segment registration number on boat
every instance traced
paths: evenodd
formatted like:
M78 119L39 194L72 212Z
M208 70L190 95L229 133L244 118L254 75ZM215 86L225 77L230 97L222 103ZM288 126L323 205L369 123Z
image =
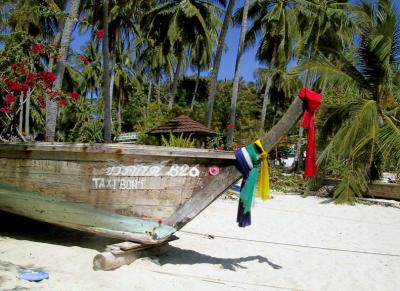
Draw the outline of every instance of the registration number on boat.
M188 176L192 177L196 177L200 175L199 164L192 167L186 164L180 165L175 164L170 166L158 165L144 165L122 166L118 166L108 167L106 170L106 175L109 176L132 177L156 177L161 176L180 177L184 177Z

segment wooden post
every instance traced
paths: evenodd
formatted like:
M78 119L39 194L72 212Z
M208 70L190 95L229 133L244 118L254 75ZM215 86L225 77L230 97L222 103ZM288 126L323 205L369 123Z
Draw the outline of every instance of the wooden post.
M136 260L143 257L155 256L159 256L167 252L169 244L168 243L164 243L156 245L146 245L130 242L124 242L107 246L105 251L95 256L93 262L93 269L107 271L116 269L124 265L128 265L132 263ZM177 239L177 237L173 236L169 241Z

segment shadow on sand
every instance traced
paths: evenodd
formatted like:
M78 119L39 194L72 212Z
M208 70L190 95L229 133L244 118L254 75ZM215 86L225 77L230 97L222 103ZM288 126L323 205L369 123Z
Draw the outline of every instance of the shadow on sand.
M178 247L172 246L168 246L166 254L163 255L158 258L160 265L169 264L183 265L186 264L190 265L199 264L207 264L220 265L222 268L234 271L238 268L243 269L248 269L240 264L243 263L253 261L257 261L260 263L265 263L274 269L281 269L281 266L272 262L267 258L259 255L236 258L219 258L204 254L191 250L182 249Z
M33 220L19 216L0 211L0 221L2 221L0 228L0 237L8 237L20 240L27 240L39 242L55 244L65 246L75 246L93 249L99 251L103 251L106 245L120 242L122 241L109 238L106 238L79 231L69 229L54 225Z
M0 211L0 221L7 222L0 225L0 242L2 237L8 237L19 240L24 240L68 246L76 246L93 249L102 252L107 245L120 242L120 240L106 238L91 234L69 229L46 223L40 222L19 216ZM247 268L240 264L252 261L257 261L260 263L265 263L274 269L280 269L283 267L272 262L267 258L260 255L236 258L219 258L197 252L193 250L188 250L170 245L166 249L166 253L158 257L158 261L161 265L168 264L175 264L179 265L184 264L192 265L197 264L209 264L218 265L225 269L234 271L238 268L243 269ZM15 268L21 270L32 268L38 269L37 266L17 266L5 261L0 261L0 272L5 271L10 268ZM2 279L0 276L0 283Z

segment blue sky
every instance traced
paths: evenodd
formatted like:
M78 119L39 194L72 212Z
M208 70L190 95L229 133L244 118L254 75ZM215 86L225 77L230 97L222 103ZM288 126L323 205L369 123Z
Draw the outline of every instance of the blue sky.
M221 63L219 74L219 79L233 79L236 59L237 52L240 35L240 26L231 26L227 34L226 44L228 49L224 54ZM257 48L256 47L250 48L244 52L241 62L241 74L245 81L254 81L253 73L255 69L261 66L256 60L255 57ZM235 10L242 5L242 1L237 1L235 5Z

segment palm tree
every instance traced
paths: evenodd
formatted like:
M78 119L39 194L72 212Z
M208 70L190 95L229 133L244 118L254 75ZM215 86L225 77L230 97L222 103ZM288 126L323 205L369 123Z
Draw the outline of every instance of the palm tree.
M275 1L265 0L256 0L250 5L249 12L249 18L253 21L246 35L246 47L256 44L257 36L261 36L257 51L256 58L263 63L266 63L270 69L266 77L265 89L263 95L263 103L260 122L262 128L264 127L266 116L267 108L271 100L270 93L274 76L272 73L277 70L284 70L287 66L292 56L292 49L293 43L297 36L297 17L294 9L296 1L279 0ZM237 21L244 11L240 10L235 14L235 21Z
M109 11L109 0L104 0L102 8L103 8L103 28L104 32L103 45L103 88L104 110L104 143L111 143L112 116L112 111L110 89L110 63L109 40L109 15L108 17Z
M295 51L296 55L301 59L309 59L320 52L330 54L324 48L342 50L351 46L353 35L358 32L358 27L357 18L353 11L358 9L351 1L343 0L336 1L326 0L297 0L294 8L297 14L299 31L298 40L296 44Z
M99 91L99 86L102 82L101 78L102 74L101 61L101 55L98 50L98 46L95 42L91 42L82 50L85 52L85 56L80 56L78 62L83 64L79 66L81 70L82 74L82 82L80 87L85 96L90 96L90 102L93 106L94 96L98 97L100 92Z
M151 39L147 38L136 47L137 51L137 66L141 67L148 77L148 79L156 84L156 97L159 102L161 95L160 84L164 74L166 77L171 79L173 75L173 65L175 59L171 51L165 52L162 45L157 45L155 41Z
M240 37L236 62L235 68L235 72L233 84L231 103L230 117L228 131L227 142L229 146L233 145L234 135L234 129L236 118L236 109L238 96L240 77L240 69L241 57L243 53L244 49L244 45L246 32L247 20L249 6L250 2L249 0L245 0L243 9L242 18Z
M197 71L196 78L195 86L192 97L191 106L191 110L193 110L195 102L197 95L198 88L200 80L200 76L201 72L210 68L212 55L215 45L218 41L218 36L216 30L210 30L211 35L210 35L213 45L206 47L203 45L204 41L202 36L196 36L196 40L194 44L190 47L190 55L189 57L191 65L193 71ZM215 19L215 25L218 26L219 20Z
M203 41L203 46L208 47L212 46L211 35L210 31L217 29L215 21L215 16L218 12L217 6L207 1L191 0L169 0L167 1L162 1L160 5L144 15L141 25L148 33L146 36L156 41L156 46L162 46L164 52L173 51L177 61L175 68L169 102L169 110L173 107L183 63L188 48L195 43L197 39L200 35ZM205 51L209 51L207 48Z
M334 194L339 202L352 202L355 196L364 194L367 190L368 181L378 178L383 156L390 160L394 157L399 157L400 147L400 124L395 114L399 111L400 97L398 87L400 44L400 28L396 16L398 15L390 0L379 0L375 7L368 3L362 3L357 10L362 20L361 32L358 36L360 41L353 52L330 50L330 58L323 55L307 64L307 68L317 71L328 83L328 89L343 88L348 94L353 93L355 97L348 97L349 102L327 106L323 115L323 121L320 133L321 144L324 149L320 155L318 162L321 169L326 170L331 160L336 160L340 165L340 175L341 180Z
M69 14L65 22L61 38L60 49L58 54L58 58L56 71L57 77L55 84L55 88L58 90L61 89L65 68L67 58L70 45L72 38L72 34L75 22L77 21L78 13L80 4L80 0L71 0L70 9ZM46 111L46 141L54 141L55 135L56 124L58 107L56 102L49 102Z
M235 3L235 0L229 0L227 8L225 12L223 23L220 31L218 44L214 58L212 70L210 74L210 80L208 100L205 120L206 126L210 128L212 123L213 107L214 106L218 75L222 56L223 50L225 46L225 41L228 29L230 25L233 11ZM226 1L222 2L221 0L221 4L225 5Z

